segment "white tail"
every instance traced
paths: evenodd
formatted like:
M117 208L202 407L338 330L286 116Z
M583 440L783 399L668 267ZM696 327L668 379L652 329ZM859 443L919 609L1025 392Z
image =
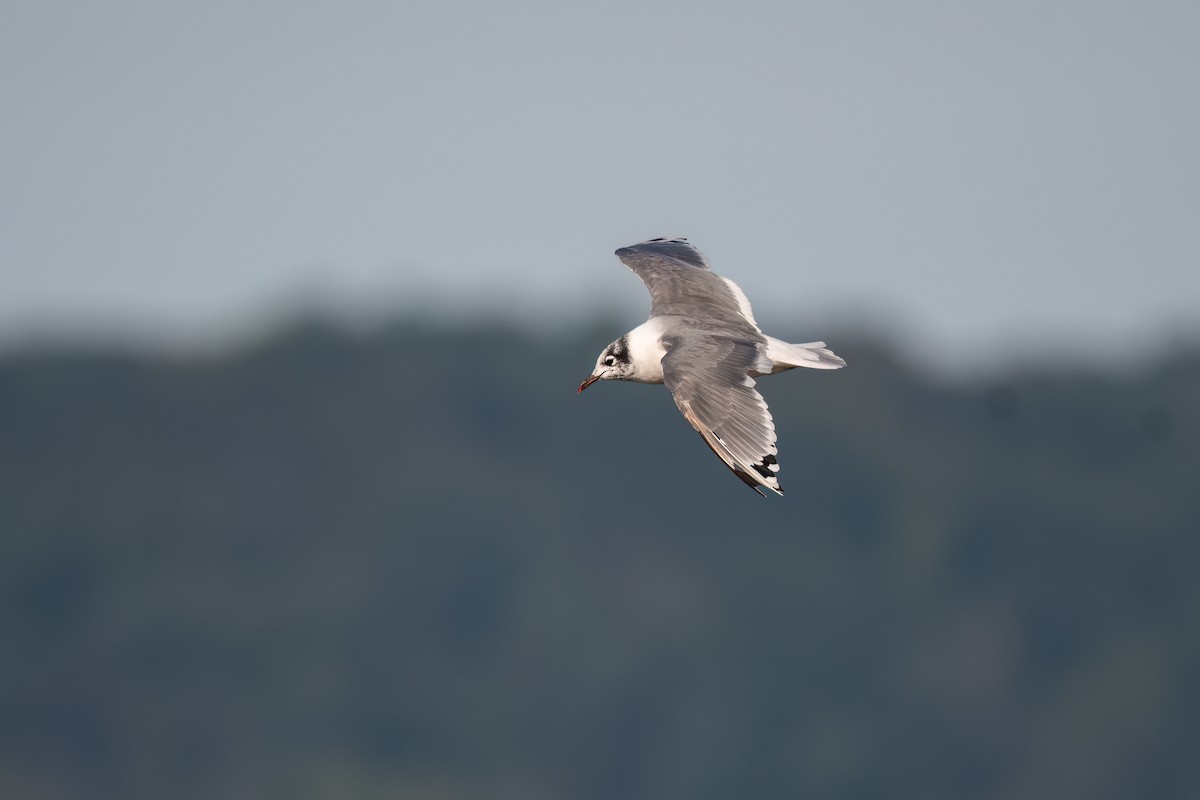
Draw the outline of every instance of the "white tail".
M793 344L768 336L767 354L774 364L771 375L795 367L802 367L820 369L838 369L845 366L846 362L827 348L825 342L821 341L801 344Z

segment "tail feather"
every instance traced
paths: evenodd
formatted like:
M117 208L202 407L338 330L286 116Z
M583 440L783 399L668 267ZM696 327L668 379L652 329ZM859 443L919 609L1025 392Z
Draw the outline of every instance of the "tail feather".
M830 350L823 341L800 344L792 344L769 336L767 354L775 364L771 374L797 367L802 367L818 369L838 369L846 365L845 361Z

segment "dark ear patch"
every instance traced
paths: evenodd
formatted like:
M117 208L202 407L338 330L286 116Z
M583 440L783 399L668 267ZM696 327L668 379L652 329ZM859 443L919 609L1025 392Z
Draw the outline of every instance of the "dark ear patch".
M630 357L627 337L623 336L612 344L612 354L618 363L628 365L630 362Z

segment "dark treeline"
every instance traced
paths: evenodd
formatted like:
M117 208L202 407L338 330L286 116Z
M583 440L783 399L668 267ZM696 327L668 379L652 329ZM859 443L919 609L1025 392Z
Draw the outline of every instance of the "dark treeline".
M779 427L784 498L758 499L710 454L661 388L601 383L579 398L574 389L616 327L550 342L499 329L439 332L405 323L361 337L313 323L227 356L191 359L70 352L7 355L0 363L0 795L9 798L712 798L1182 798L1200 795L1200 352L1178 352L1153 365L1101 374L1067 366L969 383L930 379L866 339L831 342L851 365L837 374L798 370L760 382Z

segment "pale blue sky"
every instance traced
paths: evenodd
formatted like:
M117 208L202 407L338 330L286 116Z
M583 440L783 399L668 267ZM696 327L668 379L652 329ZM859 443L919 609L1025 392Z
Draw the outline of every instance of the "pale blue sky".
M618 305L635 321L647 308L641 285L611 256L614 248L656 235L686 235L748 292L763 326L817 339L849 318L875 320L956 364L1014 355L1026 348L1127 356L1196 325L1200 296L1200 4L1193 2L560 3L132 2L5 4L0 42L0 345L37 332L125 332L164 342L219 336L263 324L289 305L322 297L351 316L413 306L497 315L511 302L536 319L584 319Z

